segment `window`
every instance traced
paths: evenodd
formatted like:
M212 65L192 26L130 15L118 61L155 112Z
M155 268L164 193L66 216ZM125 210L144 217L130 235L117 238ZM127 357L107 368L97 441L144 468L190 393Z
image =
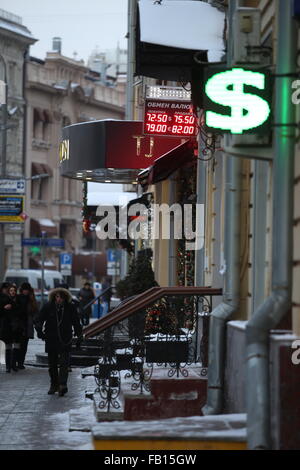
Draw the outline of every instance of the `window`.
M50 110L44 110L43 132L43 140L47 142L51 141L51 125L53 122L53 116Z
M41 108L37 107L33 109L33 138L39 141L43 141L43 125L45 117L43 112Z

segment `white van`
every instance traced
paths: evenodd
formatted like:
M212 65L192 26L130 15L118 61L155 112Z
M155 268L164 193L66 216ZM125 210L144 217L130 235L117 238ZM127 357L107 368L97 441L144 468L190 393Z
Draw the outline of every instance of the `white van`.
M29 282L35 291L36 292L40 292L42 287L42 277L41 270L27 269L8 269L5 274L4 281L15 283L18 287L24 282ZM62 274L58 271L44 270L44 284L43 286L44 290L49 290L64 282Z
M58 271L50 270L44 270L44 278L46 285L47 290L50 290L54 288L63 283L64 283L64 279L62 274Z

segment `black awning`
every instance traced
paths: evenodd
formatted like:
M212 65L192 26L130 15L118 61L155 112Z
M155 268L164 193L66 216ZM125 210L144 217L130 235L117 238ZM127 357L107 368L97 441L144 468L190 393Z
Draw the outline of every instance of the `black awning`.
M195 161L194 150L194 142L190 141L186 141L161 157L155 161L153 165L147 169L139 173L138 178L138 182L144 187L149 186L147 185L155 184L168 178L170 175L183 166L188 163Z
M169 1L160 5L153 3L139 2L137 10L136 33L136 69L135 74L165 80L184 82L188 82L192 80L193 69L198 69L210 62L219 62L224 54L225 15L213 6L203 2L185 1ZM183 14L184 18L180 19Z

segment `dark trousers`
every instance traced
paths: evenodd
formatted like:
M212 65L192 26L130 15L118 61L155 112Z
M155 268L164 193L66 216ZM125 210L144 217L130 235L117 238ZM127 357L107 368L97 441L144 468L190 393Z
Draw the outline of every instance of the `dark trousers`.
M18 363L19 365L23 365L25 360L25 358L27 351L28 346L29 338L26 338L22 340L20 344L20 348L18 354Z
M52 386L53 385L61 385L66 386L68 378L68 372L70 357L70 351L64 351L60 352L51 350L48 353L49 373Z

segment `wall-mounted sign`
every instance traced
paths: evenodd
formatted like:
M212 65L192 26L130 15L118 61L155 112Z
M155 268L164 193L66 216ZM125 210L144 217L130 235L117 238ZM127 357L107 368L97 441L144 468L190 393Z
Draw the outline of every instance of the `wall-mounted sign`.
M43 246L55 248L64 248L65 243L65 239L55 238L40 238L37 237L33 238L23 238L22 241L22 246L26 246L30 247L37 246Z
M68 253L61 253L60 256L60 270L63 276L68 276L72 274L72 254Z
M0 195L0 223L23 223L25 219L24 210L24 196L8 195Z
M197 117L194 112L193 106L190 101L178 101L154 99L146 99L145 102L144 125L144 135L151 135L167 136L180 137L193 137L197 135L198 129Z
M218 130L233 134L265 133L269 131L270 126L271 108L270 106L271 98L270 74L259 71L253 71L241 68L231 68L233 69L219 71L218 74L208 69L205 85L204 101L205 119L205 123L209 130Z
M22 195L25 194L25 179L23 178L1 178L0 181L0 194L9 194L13 195L14 194L18 194Z

